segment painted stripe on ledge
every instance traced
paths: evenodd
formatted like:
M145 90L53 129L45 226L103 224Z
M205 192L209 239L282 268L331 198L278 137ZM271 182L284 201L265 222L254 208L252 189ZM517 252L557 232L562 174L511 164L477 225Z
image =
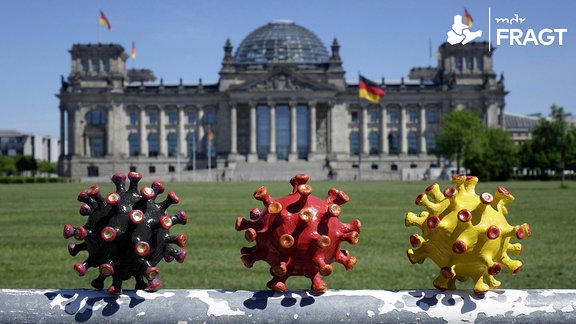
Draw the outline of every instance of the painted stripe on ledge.
M21 323L29 322L56 323L79 321L116 322L185 323L208 322L212 323L261 322L304 322L325 323L348 322L361 323L394 322L473 322L516 321L527 323L576 322L576 290L493 290L481 298L468 291L406 290L397 291L379 290L331 290L321 295L315 295L305 291L289 291L282 294L270 291L178 290L162 289L152 294L144 291L126 290L124 294L117 297L109 295L106 291L82 290L43 290L1 289L0 294L0 322Z

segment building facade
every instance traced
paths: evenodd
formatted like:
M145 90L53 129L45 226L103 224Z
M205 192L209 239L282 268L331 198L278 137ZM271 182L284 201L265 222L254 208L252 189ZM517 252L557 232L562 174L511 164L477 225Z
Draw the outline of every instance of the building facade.
M58 162L60 146L57 138L30 133L25 133L13 130L0 130L0 155L5 156L25 155L30 156L37 160L51 162L53 163Z
M346 82L338 40L334 39L329 50L311 31L290 21L274 21L252 31L234 51L230 40L226 40L218 82L214 84L193 84L157 82L151 70L126 68L127 54L119 44L76 44L71 48L72 68L67 79L63 79L60 93L61 138L66 139L68 149L62 148L59 163L59 171L62 176L79 177L108 177L116 172L134 171L175 180L250 180L273 179L284 180L295 172L307 172L316 179L417 179L425 176L426 170L443 166L435 155L435 139L441 126L441 116L455 109L467 109L477 112L487 126L503 127L505 89L502 80L493 72L492 53L485 42L457 45L441 44L437 67L413 68L406 79L395 82L381 80L381 87L388 93L377 105L358 97L358 82Z
M516 145L521 145L526 141L532 139L532 133L533 129L537 126L541 117L537 116L529 116L509 113L505 113L505 127L507 131Z

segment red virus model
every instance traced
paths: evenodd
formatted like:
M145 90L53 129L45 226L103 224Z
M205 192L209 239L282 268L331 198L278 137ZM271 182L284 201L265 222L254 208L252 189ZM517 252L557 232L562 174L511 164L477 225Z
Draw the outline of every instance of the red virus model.
M345 241L351 244L357 244L361 227L360 220L353 220L350 224L342 223L339 219L341 212L340 206L350 199L343 191L331 188L326 199L322 200L311 195L313 189L307 183L309 176L305 174L298 174L290 180L293 190L291 194L278 199L272 198L268 193L267 189L264 185L255 191L254 198L264 203L264 210L253 208L250 213L251 220L244 219L241 215L237 218L235 226L238 231L245 230L245 237L248 242L256 242L255 246L241 248L241 258L245 266L249 268L258 260L265 260L271 267L270 272L274 278L266 284L272 290L282 292L286 290L285 282L291 276L305 276L311 280L311 290L315 293L325 292L328 287L321 277L330 275L333 270L331 263L335 261L342 264L347 270L351 270L356 262L356 258L349 255L348 251L340 249L340 242Z
M137 186L142 177L140 173L131 172L127 175L130 180L130 188L126 189L126 174L116 174L111 178L117 190L103 197L98 186L93 186L80 192L77 200L83 203L80 208L80 214L88 217L86 225L74 227L69 224L64 225L64 238L72 237L83 242L79 244L70 243L67 248L73 257L81 251L87 251L89 255L85 261L74 265L74 270L83 277L91 266L99 269L99 276L91 282L92 286L99 290L103 289L105 278L112 276L113 283L108 290L110 294L122 294L122 282L133 276L136 281L135 289L143 289L154 291L163 283L156 277L160 274L157 265L163 257L168 263L175 259L182 264L186 256L186 250L172 248L172 243L184 248L187 238L183 233L176 236L170 235L169 230L174 224L186 224L188 218L183 210L170 217L165 211L170 205L178 203L179 199L173 191L169 193L164 201L156 202L157 196L164 192L164 186L158 182L153 182L151 187L142 187L139 191Z
M477 195L474 191L479 178L473 176L455 175L452 180L457 187L449 187L442 191L436 183L429 186L416 199L416 204L427 209L418 215L407 212L404 225L420 227L423 235L415 234L410 236L411 249L407 250L407 255L411 263L422 263L429 257L441 268L433 283L436 288L443 290L456 289L455 280L464 281L470 278L474 281L474 291L478 294L483 294L490 289L500 287L500 282L494 278L505 266L513 275L522 268L522 262L510 258L507 254L518 255L522 252L522 244L510 242L511 238L522 239L531 235L530 226L526 224L512 226L507 222L508 211L505 205L515 199L504 187L498 186L493 196L487 192Z

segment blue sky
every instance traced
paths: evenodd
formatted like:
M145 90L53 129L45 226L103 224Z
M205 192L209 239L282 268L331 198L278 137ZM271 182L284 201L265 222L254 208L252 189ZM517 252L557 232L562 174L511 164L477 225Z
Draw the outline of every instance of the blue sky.
M530 28L537 33L544 28L569 30L563 36L563 45L558 45L558 38L549 46L535 45L531 41L525 46L502 44L494 50L494 69L497 74L504 73L506 90L510 92L506 97L506 111L514 113L548 113L552 104L560 105L568 112L576 114L576 24L576 2L555 0L541 1L519 1L439 0L435 1L339 0L203 0L170 0L158 1L146 0L106 1L62 0L44 1L20 0L3 3L0 30L2 45L0 53L0 128L54 136L59 136L59 102L55 95L59 91L61 75L67 77L70 72L70 49L74 43L119 43L129 52L134 40L138 55L134 62L128 62L129 67L150 69L167 84L177 83L181 77L184 83L197 83L200 77L204 83L217 82L226 38L230 40L235 49L251 31L276 19L289 19L315 33L328 48L335 37L339 42L347 80L357 83L358 72L371 79L397 80L406 76L413 66L436 66L435 58L429 55L430 41L433 51L446 40L446 33L451 27L454 15L463 13L465 7L475 20L471 30L483 30L482 40L488 40L488 11L490 7L492 19L491 30L492 44L496 45L496 29L519 28L526 34ZM514 17L526 18L521 25L495 24L495 18ZM112 25L111 33L98 23L98 12L101 8Z

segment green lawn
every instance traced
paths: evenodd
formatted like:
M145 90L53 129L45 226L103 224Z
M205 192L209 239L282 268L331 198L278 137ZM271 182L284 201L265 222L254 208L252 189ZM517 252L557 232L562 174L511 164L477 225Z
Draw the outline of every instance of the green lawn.
M175 191L182 202L167 209L171 215L183 208L188 214L188 224L171 228L171 234L185 233L188 237L187 258L183 264L160 262L159 267L165 288L266 289L265 284L271 277L266 263L259 260L252 269L245 268L240 260L240 247L254 245L245 241L243 232L235 232L234 225L237 215L249 218L249 210L255 207L262 208L262 204L251 196L260 185L266 185L272 197L279 198L293 190L287 178L286 182L238 183L164 183L167 191ZM86 276L78 277L72 269L74 263L83 261L87 255L85 251L74 257L68 255L67 244L75 239L65 240L62 235L63 224L83 225L86 219L78 214L80 203L75 200L80 190L93 184L17 184L0 186L0 288L90 288L90 281L97 276L97 269L89 269ZM341 244L359 259L356 267L348 273L340 264L334 264L334 273L325 279L331 289L398 289L433 288L432 281L438 273L438 267L430 260L421 265L411 265L404 253L410 246L408 237L413 233L421 233L417 227L404 227L404 216L407 211L420 212L424 208L414 205L414 199L431 182L318 182L312 179L308 182L313 187L313 195L324 198L329 187L335 187L349 194L350 201L342 207L341 221L348 222L356 218L361 220L363 228L358 245ZM561 189L559 182L524 182L486 183L480 182L475 192L487 191L493 193L497 185L504 185L517 199L506 206L509 210L508 221L512 226L528 222L532 229L532 237L522 240L524 251L518 258L525 264L523 268L516 276L510 276L505 269L497 278L502 282L502 288L576 288L575 254L576 244L572 240L576 231L576 218L571 212L576 194L576 184L570 183L568 189ZM292 277L287 282L288 289L309 289L310 283L306 278ZM114 191L114 185L110 182L100 184L103 193ZM133 280L125 283L124 289L133 289ZM441 189L451 186L451 182L440 182ZM141 185L148 184L155 179L144 178ZM469 289L472 285L468 282L458 287Z

